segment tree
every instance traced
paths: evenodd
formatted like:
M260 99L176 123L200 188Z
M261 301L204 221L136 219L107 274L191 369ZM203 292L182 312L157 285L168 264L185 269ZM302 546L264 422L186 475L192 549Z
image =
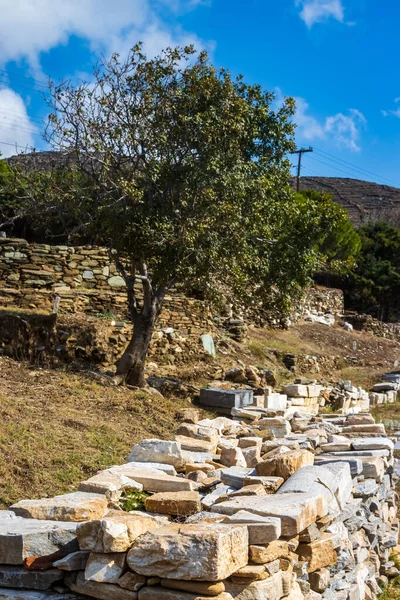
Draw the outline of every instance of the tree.
M358 230L363 245L355 267L352 272L352 287L350 291L350 295L352 302L357 308L374 315L381 320L388 321L392 319L398 320L400 315L400 229L385 222L370 222Z
M322 237L321 227L328 227L321 213L312 215L314 205L308 198L297 198L288 185L290 164L285 156L294 148L292 119L295 108L294 101L288 97L280 108L275 108L275 97L258 86L245 84L242 77L232 78L228 71L214 69L204 51L196 56L192 47L169 49L150 61L146 58L138 44L123 62L117 54L95 70L95 82L75 87L68 82L50 88L51 113L45 139L64 157L68 156L73 168L36 173L34 181L26 174L18 173L24 189L24 201L42 216L55 215L57 222L67 223L72 237L106 245L125 282L130 316L134 326L132 338L117 364L118 379L140 386L144 385L144 364L151 337L166 294L174 285L183 290L193 287L204 289L205 296L214 297L222 293L244 306L273 303L287 309L289 299L307 284L318 259L317 240ZM138 294L134 284L140 281L143 294Z
M320 237L316 242L324 268L334 273L346 273L354 264L354 262L361 248L361 241L360 237L353 227L349 217L347 211L334 201L331 195L325 192L321 193L314 190L307 190L300 193L304 198L308 199L312 215L319 220L319 225Z

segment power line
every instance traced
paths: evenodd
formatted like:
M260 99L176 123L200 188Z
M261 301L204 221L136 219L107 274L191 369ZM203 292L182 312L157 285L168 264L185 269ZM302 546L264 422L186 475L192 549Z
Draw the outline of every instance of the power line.
M28 148L33 149L33 147L28 144L24 146L15 143L0 141L0 145L12 146L12 147L16 148L20 148L24 149Z
M329 158L326 159L335 162L341 166L343 166L342 163L345 165L349 165L353 171L357 171L362 174L366 174L371 175L377 178L381 181L385 181L385 180L389 182L397 187L399 184L390 179L379 175L378 174L363 168L357 166L345 160L334 156L320 149L316 148L317 154L322 154Z
M313 158L310 159L319 163L334 169L334 170L342 173L346 175L351 178L354 176L353 173L348 170L344 170L340 168L336 167L334 167L330 164L326 162L313 157Z

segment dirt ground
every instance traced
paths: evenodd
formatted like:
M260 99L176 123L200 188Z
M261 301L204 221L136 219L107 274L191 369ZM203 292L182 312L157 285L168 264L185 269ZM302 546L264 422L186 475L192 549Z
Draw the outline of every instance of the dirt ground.
M143 438L160 437L171 437L178 424L175 417L178 410L191 405L189 401L180 399L171 400L150 395L146 393L102 385L90 375L68 373L64 371L34 370L23 364L0 356L0 505L4 507L19 499L40 497L73 491L78 483L103 468L124 462L133 444Z

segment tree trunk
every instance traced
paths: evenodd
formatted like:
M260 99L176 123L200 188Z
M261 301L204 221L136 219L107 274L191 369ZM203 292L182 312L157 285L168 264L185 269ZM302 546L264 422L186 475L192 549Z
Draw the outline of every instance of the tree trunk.
M117 369L116 374L117 378L120 382L139 387L145 387L144 368L149 346L160 309L157 303L154 300L145 312L139 313L134 317L133 322L134 328L131 340L123 354L119 359L116 364Z

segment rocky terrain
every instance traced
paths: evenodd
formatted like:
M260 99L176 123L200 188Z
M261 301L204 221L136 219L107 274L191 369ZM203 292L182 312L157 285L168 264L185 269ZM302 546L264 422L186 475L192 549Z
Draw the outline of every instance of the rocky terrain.
M197 409L187 408L181 412L181 422L173 439L146 438L133 446L125 464L112 466L81 482L78 491L54 497L19 501L0 514L0 597L9 600L69 600L87 596L101 600L249 600L374 600L399 572L390 555L398 545L399 527L394 487L397 481L394 445L383 427L361 408L368 405L368 395L356 389L330 391L344 399L338 414L317 416L319 406L326 402L326 390L316 384L289 384L280 398L239 391L214 390L215 410L228 410L229 417L202 418ZM272 411L271 404L284 400L285 404ZM398 382L382 384L397 391Z
M354 226L359 226L369 220L371 217L387 219L395 212L398 214L400 210L400 189L393 187L355 179L347 178L325 177L302 177L300 186L301 190L306 190L310 189L331 194L335 201L348 211L351 220ZM292 178L291 183L294 188L295 182Z

